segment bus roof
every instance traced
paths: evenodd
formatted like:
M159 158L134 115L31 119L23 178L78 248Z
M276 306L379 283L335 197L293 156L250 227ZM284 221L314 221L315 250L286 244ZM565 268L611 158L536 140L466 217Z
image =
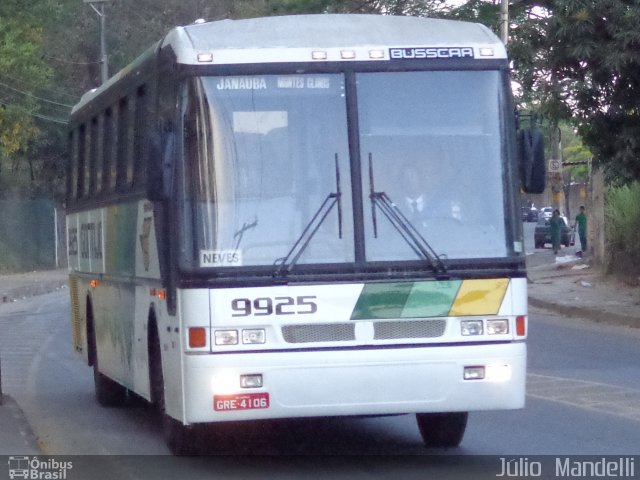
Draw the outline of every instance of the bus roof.
M451 53L453 48L470 48L474 50L474 58L506 58L506 52L502 43L489 29L481 24L439 19L417 17L353 14L323 14L268 17L238 20L226 20L176 27L166 37L163 45L171 45L176 54L178 63L199 64L205 63L222 64L317 61L389 60L391 48L433 49L439 47L443 48L440 58ZM375 49L385 56L372 58L370 52ZM342 54L347 48L354 56ZM317 54L312 58L312 52L323 52L327 55Z
M79 102L72 110L72 114L79 110L88 102L133 72L156 54L158 48L170 46L174 52L178 63L189 65L227 65L269 63L350 61L387 61L391 59L413 59L446 58L506 59L506 51L500 39L483 25L475 23L418 17L362 14L315 14L309 15L276 16L237 20L225 20L187 25L173 28L161 41L153 45L129 65L109 79L105 84L84 94Z

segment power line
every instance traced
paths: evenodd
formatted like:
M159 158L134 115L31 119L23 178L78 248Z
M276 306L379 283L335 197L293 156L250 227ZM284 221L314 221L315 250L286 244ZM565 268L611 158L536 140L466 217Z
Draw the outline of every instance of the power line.
M75 100L78 99L79 95L72 94L64 92L64 91L51 88L43 88L43 91L44 90L68 97ZM10 75L5 72L0 72L0 78L4 77L9 79L13 81L14 82L21 83L24 81L21 79L19 79Z
M29 92L23 91L19 89L13 87L2 82L0 82L0 86L2 86L16 92L33 98L39 100L55 105L70 108L74 107L71 105L61 103L41 97L35 95Z
M73 65L82 65L84 66L100 64L101 63L100 61L86 62L77 62L71 61L61 58L48 55L44 54L43 57L57 62L62 63Z
M68 124L68 121L57 118L52 117L34 112L31 112L24 108L17 105L10 104L0 101L0 105L4 105L3 106L17 109L33 117L52 122L60 124Z

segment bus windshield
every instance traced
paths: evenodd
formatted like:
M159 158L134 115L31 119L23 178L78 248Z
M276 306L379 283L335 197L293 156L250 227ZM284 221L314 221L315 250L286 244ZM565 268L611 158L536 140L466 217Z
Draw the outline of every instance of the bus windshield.
M424 259L415 248L415 236L421 236L439 259L494 258L508 255L505 229L504 173L501 134L503 98L501 73L494 71L424 71L420 72L356 73L360 159L350 159L345 78L343 74L320 74L193 77L185 84L182 96L183 125L181 186L183 227L181 246L183 262L187 268L244 267L289 264L342 264L355 262L354 222L363 222L365 261L417 262ZM353 215L351 161L360 161L361 208L364 215ZM402 230L408 228L418 233L409 240ZM291 251L297 243L303 243L293 260ZM386 212L376 199L388 199Z
M361 156L367 161L362 178L364 206L369 208L371 191L383 192L440 256L451 259L506 257L503 173L503 162L501 150L501 75L494 71L436 71L429 72L363 73L357 76ZM371 204L371 214L364 217L368 261L406 260L415 254L377 207Z
M251 266L275 265L283 260L330 195L342 191L340 203L329 210L297 260L297 264L350 263L354 262L353 229L344 76L337 74L318 75L278 75L206 77L192 78L187 88L184 116L184 173L183 178L185 233L183 249L187 262L198 267Z

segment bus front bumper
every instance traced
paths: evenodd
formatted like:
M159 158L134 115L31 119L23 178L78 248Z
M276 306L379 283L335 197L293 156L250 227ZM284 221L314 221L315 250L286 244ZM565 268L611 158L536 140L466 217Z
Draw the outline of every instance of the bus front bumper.
M327 350L205 355L186 355L184 369L183 424L260 419L326 416L371 415L511 409L523 408L525 400L526 345L523 341L514 343L345 350ZM243 375L262 380L262 386L241 389L240 384Z

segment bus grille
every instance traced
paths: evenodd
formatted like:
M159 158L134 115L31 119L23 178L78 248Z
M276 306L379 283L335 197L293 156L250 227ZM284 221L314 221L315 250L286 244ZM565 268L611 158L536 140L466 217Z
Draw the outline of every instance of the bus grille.
M336 324L315 324L289 325L282 327L283 338L288 343L298 344L304 343L356 341L355 328L355 323L338 323ZM434 338L443 336L446 328L446 319L432 320L379 321L373 323L375 340L385 340L427 338Z
M349 341L355 340L355 324L351 323L347 324L321 324L299 325L290 325L282 327L282 332L284 339L287 343L305 343L326 342Z
M374 322L374 339L378 340L393 339L416 338L432 338L444 335L446 324L446 320L422 320L418 321L400 321L378 322Z

